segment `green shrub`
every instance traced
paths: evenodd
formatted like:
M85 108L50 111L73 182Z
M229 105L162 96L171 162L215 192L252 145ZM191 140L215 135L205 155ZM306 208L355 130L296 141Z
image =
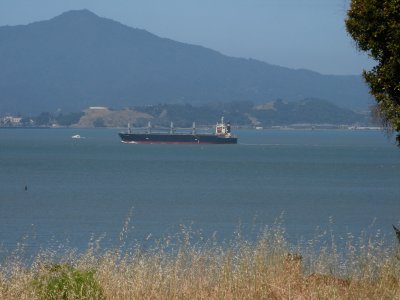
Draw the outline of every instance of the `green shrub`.
M40 299L104 299L102 289L95 277L95 270L80 270L65 264L51 264L49 265L45 265L39 273L37 278L34 280L33 285Z

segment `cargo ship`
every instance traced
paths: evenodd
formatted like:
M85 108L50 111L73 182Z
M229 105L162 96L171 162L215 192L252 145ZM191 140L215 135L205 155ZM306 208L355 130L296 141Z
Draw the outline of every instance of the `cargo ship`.
M231 134L231 127L230 122L224 123L224 118L222 117L220 122L216 124L214 133L196 133L195 123L193 123L193 127L191 133L176 133L172 121L171 123L170 132L152 132L151 127L151 123L149 122L146 132L138 133L133 133L128 123L128 132L123 132L119 133L122 143L145 144L237 144L237 138Z

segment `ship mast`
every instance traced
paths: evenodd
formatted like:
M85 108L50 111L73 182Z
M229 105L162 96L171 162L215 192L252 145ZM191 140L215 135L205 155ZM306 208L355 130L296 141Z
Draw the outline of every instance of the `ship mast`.
M151 121L148 121L147 132L147 133L151 133Z
M196 129L195 124L196 126L195 122L193 122L192 129L192 134L195 135L196 133Z

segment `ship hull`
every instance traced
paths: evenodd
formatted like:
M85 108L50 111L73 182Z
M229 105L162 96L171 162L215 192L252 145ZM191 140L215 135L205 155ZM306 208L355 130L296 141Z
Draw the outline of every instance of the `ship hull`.
M118 133L123 143L153 144L237 144L237 137L228 137L209 134L184 134L150 133Z

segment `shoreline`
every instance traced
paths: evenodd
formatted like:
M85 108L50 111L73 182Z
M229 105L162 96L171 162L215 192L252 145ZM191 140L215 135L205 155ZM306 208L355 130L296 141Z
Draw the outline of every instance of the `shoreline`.
M245 130L263 131L264 130L339 130L362 131L381 131L385 129L383 127L373 126L365 126L343 125L318 124L314 125L300 125L295 124L291 125L287 125L267 127L240 126L232 126L234 129ZM28 126L24 127L20 126L0 126L0 129L124 129L127 127L113 127L109 126L101 127L90 127L68 126ZM196 128L203 130L211 129L213 125L200 125ZM188 127L177 127L176 130L192 130L192 128ZM143 130L147 129L147 127L132 127L132 130ZM155 127L156 129L165 130L171 130L167 127Z

